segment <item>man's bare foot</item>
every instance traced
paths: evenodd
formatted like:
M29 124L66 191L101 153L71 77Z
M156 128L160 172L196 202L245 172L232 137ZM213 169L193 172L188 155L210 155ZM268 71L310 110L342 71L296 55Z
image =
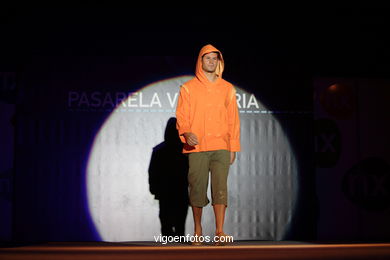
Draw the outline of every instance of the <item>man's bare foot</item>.
M218 240L219 241L215 241L215 245L218 246L223 246L229 243L233 242L233 237L224 233L225 232L218 232L220 233L216 233L216 240Z
M200 229L201 230L196 230L194 233L193 237L194 241L190 243L192 244L191 245L197 246L202 245L202 242L200 242L200 238L202 235L202 230Z

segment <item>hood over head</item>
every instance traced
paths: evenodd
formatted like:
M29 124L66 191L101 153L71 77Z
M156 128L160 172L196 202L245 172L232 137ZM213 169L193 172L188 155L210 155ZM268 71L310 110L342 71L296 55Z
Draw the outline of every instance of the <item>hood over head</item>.
M207 78L202 68L202 57L206 54L213 52L217 52L219 54L219 58L218 63L216 69L216 73L218 77L217 81L221 80L222 79L222 75L224 68L224 62L222 54L220 51L210 44L209 44L207 45L206 45L200 50L196 65L196 69L195 72L196 78L203 83L210 83L210 82Z

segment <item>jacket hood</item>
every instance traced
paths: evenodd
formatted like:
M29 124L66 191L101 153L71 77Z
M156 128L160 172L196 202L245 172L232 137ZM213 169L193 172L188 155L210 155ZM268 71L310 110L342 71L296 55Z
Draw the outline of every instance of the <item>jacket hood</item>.
M219 53L219 58L216 70L216 73L218 77L217 81L221 80L222 79L222 75L224 68L224 62L222 54L219 50L210 44L209 44L207 45L206 45L200 50L199 55L197 61L195 73L196 77L200 81L205 84L209 84L210 82L207 78L202 68L202 57L206 54L213 52L215 52Z

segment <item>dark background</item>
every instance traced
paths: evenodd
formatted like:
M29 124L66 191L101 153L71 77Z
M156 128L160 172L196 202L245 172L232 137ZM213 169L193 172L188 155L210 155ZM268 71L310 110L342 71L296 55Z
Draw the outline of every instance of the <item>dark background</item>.
M37 57L56 57L57 62L48 66L60 66L63 71L69 69L67 64L62 64L62 58L77 64L79 59L93 60L97 57L112 57L112 63L126 63L131 56L152 57L160 56L160 61L135 63L139 66L132 68L133 77L147 68L150 72L150 82L162 75L168 76L193 72L194 63L199 49L204 45L210 43L223 51L227 64L224 78L248 86L250 92L262 85L262 95L273 95L275 86L289 84L283 91L284 98L280 105L294 106L308 109L312 106L308 98L311 78L320 76L363 77L387 78L389 69L388 25L390 19L386 8L349 8L321 7L308 9L294 8L231 7L224 10L210 8L205 10L198 8L136 8L93 4L76 6L6 6L2 8L0 21L2 36L0 46L2 71L25 71ZM258 84L245 84L254 79L258 80ZM295 102L295 97L300 98L301 102ZM88 72L94 71L91 67Z
M13 185L13 240L92 240L100 239L90 221L85 199L84 176L86 160L94 135L109 112L102 111L87 115L71 113L66 106L67 93L72 90L133 91L149 83L174 76L193 73L198 52L203 45L211 43L223 52L226 65L224 78L245 88L249 92L255 93L269 109L281 111L313 111L313 77L340 77L389 78L390 60L390 50L388 36L389 10L382 8L328 8L321 7L304 10L297 7L271 9L256 7L220 9L216 8L135 8L103 5L69 6L8 6L1 7L0 18L1 41L0 46L0 71L16 72L17 88L13 91L2 91L2 102L16 104L16 113L13 122L15 129L15 157ZM289 239L316 239L315 223L317 218L314 168L311 150L312 142L310 127L302 131L293 127L294 121L282 120L300 161L301 175L300 205ZM309 126L312 119L308 117L302 120ZM308 136L303 144L298 142ZM60 133L51 137L49 133Z

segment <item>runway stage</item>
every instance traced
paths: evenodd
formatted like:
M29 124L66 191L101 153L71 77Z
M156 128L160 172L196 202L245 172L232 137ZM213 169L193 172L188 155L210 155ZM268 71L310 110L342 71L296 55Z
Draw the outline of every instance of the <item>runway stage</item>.
M390 259L390 243L339 243L331 242L323 243L313 242L281 241L237 241L227 246L216 246L209 244L198 246L194 246L178 243L169 243L163 246L161 243L147 242L118 242L114 243L106 242L52 242L29 245L2 245L0 252L0 259L14 260L15 259L35 259L39 260L54 259L70 259L74 260L81 259L92 259L96 260L103 259L189 259L292 259Z

